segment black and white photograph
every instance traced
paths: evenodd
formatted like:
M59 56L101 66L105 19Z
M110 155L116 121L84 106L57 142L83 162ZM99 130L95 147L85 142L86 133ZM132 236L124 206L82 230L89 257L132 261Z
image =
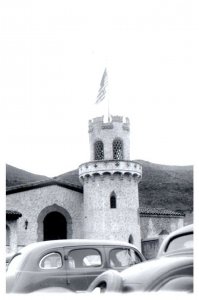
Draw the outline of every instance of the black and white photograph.
M0 225L2 236L0 249L2 276L1 295L26 294L37 297L41 293L56 294L68 297L95 297L102 293L107 297L112 293L120 297L141 295L178 296L195 296L197 292L196 276L197 266L196 244L192 234L197 228L197 179L197 128L199 92L199 12L197 1L191 0L83 0L34 0L0 1L0 117L2 161L1 166L1 218Z

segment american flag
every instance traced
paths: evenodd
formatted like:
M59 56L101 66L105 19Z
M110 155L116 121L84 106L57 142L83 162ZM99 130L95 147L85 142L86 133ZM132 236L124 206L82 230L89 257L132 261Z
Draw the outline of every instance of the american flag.
M100 86L97 97L96 104L101 102L105 97L106 92L106 88L108 84L108 78L106 68L105 68L100 84Z

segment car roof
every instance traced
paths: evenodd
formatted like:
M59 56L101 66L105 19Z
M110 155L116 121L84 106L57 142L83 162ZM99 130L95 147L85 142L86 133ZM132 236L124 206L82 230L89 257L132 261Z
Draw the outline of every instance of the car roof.
M193 233L193 224L191 224L186 226L185 226L176 230L171 233L165 238L160 246L159 250L157 255L158 257L163 255L164 253L165 255L165 249L169 241L175 237L177 237L177 236L185 234L185 235L191 233L189 234Z
M155 259L146 261L139 264L133 266L121 272L122 279L125 284L135 284L141 287L145 286L149 284L155 280L157 278L162 275L167 273L171 270L179 267L179 268L183 266L190 265L193 263L193 255L187 256L182 255L178 256L173 255L171 256L165 256Z
M120 241L105 240L77 239L63 239L61 240L56 240L44 241L32 243L26 246L19 251L19 252L24 253L28 253L34 251L44 251L48 249L52 249L57 247L61 247L86 246L114 246L127 247L131 247L136 249L139 251L137 247L132 244L126 242Z
M191 225L187 225L180 228L172 232L171 235L173 235L177 234L177 235L182 233L186 233L193 232L193 224L189 224Z

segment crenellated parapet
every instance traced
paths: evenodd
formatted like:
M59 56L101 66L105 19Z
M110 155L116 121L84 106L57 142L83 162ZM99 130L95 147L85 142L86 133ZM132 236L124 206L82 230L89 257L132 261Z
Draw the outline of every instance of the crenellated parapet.
M115 175L119 175L121 180L126 176L129 180L133 179L139 182L141 180L142 176L142 166L136 162L128 160L102 160L98 161L93 161L85 163L79 166L79 177L82 182L87 181L90 177L93 181L96 175L97 176L101 176L102 181L105 175L109 175L111 180L113 180Z
M104 116L100 116L102 117L98 117L91 119L93 120L89 120L89 128L88 132L90 133L95 129L93 128L104 129L114 129L114 124L116 124L120 123L123 129L129 131L130 129L130 123L129 118L125 118L121 116L111 116L109 121L108 122L104 122Z

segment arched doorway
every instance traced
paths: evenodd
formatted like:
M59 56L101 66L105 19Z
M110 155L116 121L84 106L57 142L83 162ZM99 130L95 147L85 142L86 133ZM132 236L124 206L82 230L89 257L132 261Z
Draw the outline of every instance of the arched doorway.
M49 240L56 239L70 239L73 237L72 230L72 219L70 215L67 210L62 207L57 205L58 204L53 204L53 205L45 207L39 214L37 219L38 225L37 233L38 235L37 241Z
M49 240L66 239L67 237L67 223L65 218L61 213L54 211L56 212L52 212L46 215L43 222L44 236L44 241Z

